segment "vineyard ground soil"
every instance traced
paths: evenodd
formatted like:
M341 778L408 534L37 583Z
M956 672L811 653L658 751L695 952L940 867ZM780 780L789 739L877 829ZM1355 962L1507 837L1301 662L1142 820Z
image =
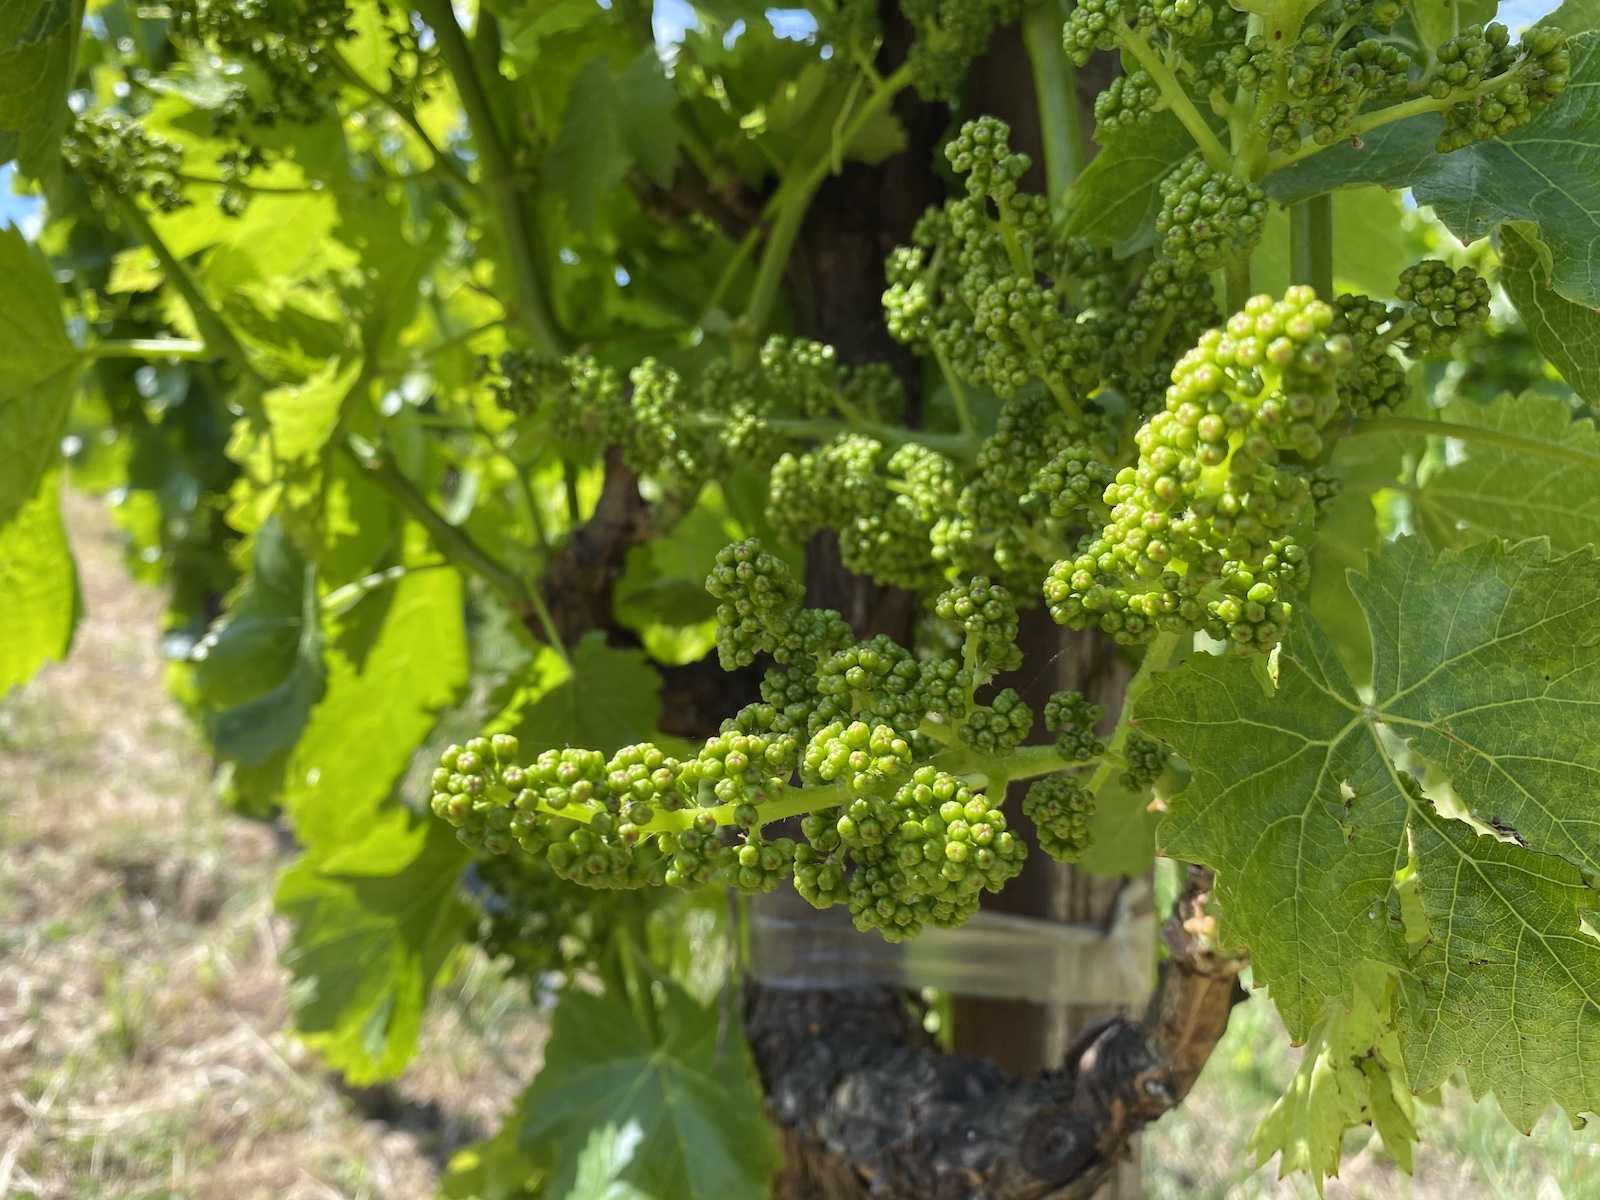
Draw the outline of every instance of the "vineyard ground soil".
M288 981L275 959L286 930L271 910L270 887L284 850L269 828L218 813L210 794L208 761L176 705L160 698L159 597L130 581L116 528L97 502L69 496L70 513L87 610L71 658L0 704L0 1197L85 1200L370 1198L425 1200L452 1149L491 1130L537 1062L545 1026L518 986L504 983L481 958L469 961L428 1016L419 1057L399 1084L356 1094L340 1087L290 1035ZM1335 1200L1579 1200L1600 1196L1600 1140L1550 1119L1525 1140L1482 1104L1456 1091L1442 1109L1424 1112L1427 1143L1409 1180L1375 1147L1350 1146L1342 1179L1327 1188ZM1242 1005L1190 1101L1144 1139L1146 1192L1155 1200L1236 1200L1314 1196L1310 1186L1246 1168L1243 1148L1256 1121L1291 1076L1295 1065L1267 1003Z
M118 532L96 501L68 497L87 610L70 657L0 705L0 1198L139 1200L158 1197L300 1200L366 1197L411 1200L432 1195L441 1164L458 1145L489 1133L538 1063L544 1028L519 987L503 983L486 962L470 961L429 1015L418 1060L399 1084L355 1093L343 1090L290 1035L288 980L276 957L288 930L271 909L272 878L285 850L268 827L222 814L211 797L208 758L177 706L163 697L158 638L161 600L128 577Z

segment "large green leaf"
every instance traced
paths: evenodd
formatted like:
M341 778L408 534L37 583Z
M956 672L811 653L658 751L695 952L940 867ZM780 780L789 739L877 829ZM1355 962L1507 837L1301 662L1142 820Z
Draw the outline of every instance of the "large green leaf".
M1318 626L1300 620L1278 654L1276 690L1265 685L1258 664L1238 658L1193 657L1181 670L1156 678L1139 710L1140 725L1184 754L1192 775L1188 788L1173 800L1161 833L1166 853L1215 868L1225 938L1250 949L1257 980L1268 986L1293 1035L1305 1038L1330 1005L1350 1005L1360 965L1368 959L1396 971L1403 987L1398 1027L1410 1085L1421 1091L1460 1069L1475 1093L1494 1091L1510 1120L1527 1130L1552 1101L1573 1114L1600 1110L1600 946L1584 925L1598 898L1582 881L1599 857L1592 801L1600 785L1600 567L1591 548L1555 558L1546 542L1486 543L1434 556L1419 537L1387 543L1351 587L1373 630L1372 698L1359 695ZM1450 817L1423 793L1400 758L1397 739L1406 741L1449 781ZM1429 932L1419 943L1405 937L1395 876L1412 861Z
M1335 644L1354 680L1365 682L1370 660L1368 628L1346 584L1348 570L1363 568L1387 531L1383 518L1390 490L1399 483L1407 450L1415 450L1415 440L1392 434L1370 434L1339 439L1326 466L1339 482L1339 494L1318 513L1312 549L1312 571L1307 603L1323 631Z
M322 636L315 574L287 537L280 521L273 517L257 532L252 549L251 570L226 612L197 644L191 655L195 699L207 713L207 732L219 755L247 767L259 766L294 746L323 690Z
M441 709L454 701L467 678L467 661L461 577L453 568L416 571L371 594L334 625L325 650L326 688L290 758L283 801L302 843L322 853L358 836L374 819Z
M459 944L470 912L455 891L469 854L441 823L396 810L333 855L306 854L281 877L276 894L276 906L295 924L295 935L281 957L295 977L294 999L297 1031L327 1062L357 1085L394 1077L412 1057L428 995Z
M37 178L53 177L59 172L58 147L68 119L67 94L72 81L78 38L84 10L83 0L12 0L0 8L0 164L15 157L24 173Z
M1545 535L1559 551L1600 542L1600 436L1589 419L1575 421L1561 398L1530 391L1519 397L1505 395L1487 407L1465 399L1452 402L1440 414L1444 420L1508 437L1507 445L1469 438L1451 443L1443 464L1426 471L1413 500L1417 522L1439 545L1456 545L1493 536L1514 540ZM1593 462L1563 462L1540 452L1541 445L1593 456Z
M672 115L677 97L653 50L646 50L622 72L614 72L605 54L598 55L586 64L574 82L561 127L546 164L548 176L565 199L572 222L583 229L592 224L598 202L619 187L629 167L636 163L658 182L668 182L677 157L678 137Z
M45 661L62 659L69 648L79 611L77 577L59 507L60 483L59 470L48 470L33 496L0 527L0 613L4 613L5 633L0 638L0 696L30 678Z
M1343 1154L1344 1135L1352 1128L1371 1123L1382 1133L1386 1149L1408 1172L1416 1133L1412 1118L1413 1098L1399 1073L1402 1055L1392 1023L1395 987L1382 969L1370 964L1361 976L1350 1007L1333 1006L1311 1035L1293 1079L1253 1134L1250 1146L1259 1163L1279 1156L1278 1178L1305 1171L1320 1194L1326 1177L1337 1175Z
M1436 48L1458 32L1472 25L1484 25L1494 18L1499 0L1411 0L1410 9L1416 28L1426 46Z
M36 495L45 472L56 462L73 386L82 358L65 333L56 282L44 257L14 227L0 228L0 445L6 449L5 469L0 471L0 526Z
M1160 203L1158 184L1176 163L1194 150L1192 139L1175 117L1163 112L1147 123L1116 133L1090 162L1074 184L1066 199L1066 233L1112 246L1119 254L1130 254L1148 244Z
M1551 253L1538 239L1526 235L1513 225L1502 226L1500 233L1501 281L1540 350L1578 394L1593 404L1600 404L1600 309L1566 300L1551 287L1553 260Z
M679 665L701 659L715 645L715 603L705 590L705 581L721 549L747 534L729 514L720 489L713 485L704 489L694 508L674 525L670 531L629 550L615 594L615 614L622 625L637 632L651 656L669 665Z
M549 747L582 746L609 752L652 736L660 713L660 680L641 651L609 647L600 631L590 631L572 649L570 666L549 648L542 649L524 678L520 680L492 725L492 731L516 734L528 756Z
M304 381L271 389L262 396L262 403L272 429L274 456L281 461L315 459L323 450L338 424L344 404L361 370L360 361L353 361L343 366L335 359Z
M1573 37L1571 81L1562 95L1528 124L1506 136L1472 144L1445 155L1433 150L1443 120L1434 113L1380 128L1356 145L1344 142L1265 179L1264 188L1284 203L1337 188L1366 184L1411 188L1418 202L1432 206L1441 220L1463 241L1474 241L1506 223L1526 222L1552 251L1551 287L1570 301L1600 308L1600 32Z
M719 1200L765 1200L778 1159L773 1130L764 1117L760 1087L744 1040L720 1018L717 1008L700 1006L675 984L661 982L660 1001L648 1028L624 999L611 993L597 996L575 988L566 989L555 1014L543 1065L522 1106L522 1148L534 1159L553 1163L552 1195L569 1196L582 1179L587 1200L599 1174L607 1184L623 1184L654 1200L715 1196ZM631 1130L626 1146L614 1137L601 1149L594 1142L619 1129ZM602 1152L608 1162L591 1161Z

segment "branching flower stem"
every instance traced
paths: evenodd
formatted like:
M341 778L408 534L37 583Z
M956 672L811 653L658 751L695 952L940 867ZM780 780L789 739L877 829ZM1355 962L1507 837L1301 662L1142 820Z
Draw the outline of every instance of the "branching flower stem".
M331 47L333 66L350 85L396 116L412 133L433 158L429 169L441 169L470 194L474 191L472 182L454 156L439 147L421 124L415 113L409 107L399 103L363 78L337 47Z
M1119 20L1116 29L1117 41L1151 77L1167 106L1185 127L1208 164L1218 171L1229 172L1233 169L1231 156L1191 100L1171 69L1145 38Z
M1095 759L1068 759L1051 746L1025 746L1003 755L985 756L962 746L954 746L927 760L937 769L962 778L978 787L993 787L1004 782L1037 777L1070 768L1090 765ZM778 797L756 806L762 823L767 824L847 804L853 795L847 782L785 789ZM641 835L690 829L699 813L709 813L721 826L734 825L736 804L726 804L707 808L689 807L675 811L660 811L640 829ZM540 800L538 809L548 814L587 823L601 808L550 807Z
M350 437L342 445L344 452L363 470L365 477L389 494L411 517L424 527L434 545L446 558L483 580L515 609L532 611L550 645L564 661L570 661L548 606L539 592L477 543L467 531L452 524L430 504L405 475L376 450Z
M1133 730L1132 716L1137 699L1153 677L1173 667L1182 650L1186 649L1191 639L1175 633L1160 633L1148 646L1137 672L1128 687L1124 704L1116 726L1099 761L1086 784L1088 791L1097 797L1125 765L1124 749Z
M1289 208L1290 236L1290 282L1310 285L1320 297L1333 297L1333 197L1326 193L1302 201Z
M137 203L130 198L117 197L116 209L138 238L146 244L155 255L167 278L188 305L207 346L234 364L248 377L258 383L262 380L243 345L207 297L186 265L171 251Z

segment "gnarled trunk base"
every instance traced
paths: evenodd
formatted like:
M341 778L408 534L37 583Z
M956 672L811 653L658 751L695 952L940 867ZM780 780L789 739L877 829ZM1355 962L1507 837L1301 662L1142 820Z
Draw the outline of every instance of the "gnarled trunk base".
M782 1200L844 1200L867 1196L911 1200L1029 1200L1089 1197L1106 1180L1138 1131L1183 1100L1224 1031L1232 1005L1244 996L1236 980L1243 961L1216 953L1197 931L1211 884L1209 872L1191 867L1188 882L1163 930L1170 951L1142 1019L1113 1019L1085 1032L1069 1050L1063 1068L1025 1079L1012 1077L990 1062L941 1053L922 1030L903 992L887 988L817 991L747 987L746 1030L767 1090L769 1113L785 1134L786 1166L774 1194Z

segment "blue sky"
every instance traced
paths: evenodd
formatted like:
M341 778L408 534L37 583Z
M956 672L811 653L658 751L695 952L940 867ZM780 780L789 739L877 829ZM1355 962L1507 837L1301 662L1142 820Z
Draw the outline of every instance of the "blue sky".
M40 202L32 196L20 196L13 193L13 183L14 167L9 164L0 168L0 226L15 224L21 227L30 238L37 231L36 226L39 219Z

